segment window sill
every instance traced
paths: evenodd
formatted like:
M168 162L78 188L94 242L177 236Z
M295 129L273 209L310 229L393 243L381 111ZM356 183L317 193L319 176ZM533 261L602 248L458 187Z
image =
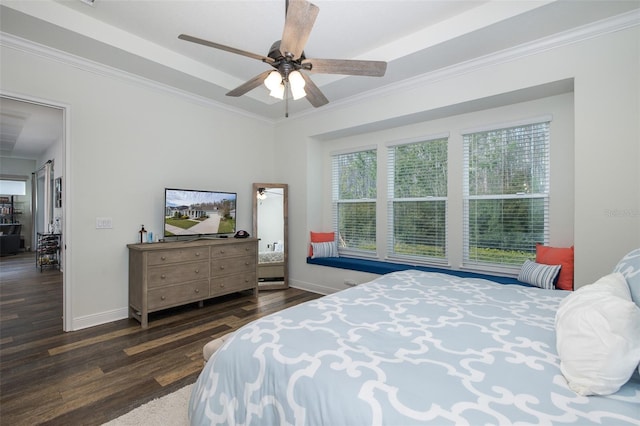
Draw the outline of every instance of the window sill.
M374 260L343 257L313 258L307 257L307 264L311 264L358 271L372 273L382 275L393 272L412 269L421 271L442 273L456 276L464 278L477 278L484 279L503 284L516 284L526 286L530 285L518 281L516 278L457 270L417 265L403 264Z

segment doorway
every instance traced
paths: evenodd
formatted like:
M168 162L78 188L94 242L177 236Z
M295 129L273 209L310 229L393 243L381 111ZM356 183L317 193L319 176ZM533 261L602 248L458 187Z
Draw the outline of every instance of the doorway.
M38 178L38 170L51 159L55 166L55 177L60 176L61 194L68 194L68 180L61 177L69 176L70 164L67 160L68 150L69 106L54 101L0 91L0 124L3 136L1 154L3 174L9 173L31 176L32 181ZM66 243L69 239L71 229L68 221L68 200L63 196L59 205L48 217L58 217L63 228L60 255L60 269L63 273L62 281L63 319L61 328L65 331L72 331L70 283L69 254ZM28 225L29 231L25 238L29 243L25 245L25 251L29 247L32 251L36 251L36 229L48 231L44 221L42 210L44 202L31 199L27 202L30 207L29 216L33 218ZM37 216L42 218L42 225L35 226ZM46 179L41 175L44 185L47 185ZM47 192L47 197L52 195ZM34 270L36 265L34 260Z

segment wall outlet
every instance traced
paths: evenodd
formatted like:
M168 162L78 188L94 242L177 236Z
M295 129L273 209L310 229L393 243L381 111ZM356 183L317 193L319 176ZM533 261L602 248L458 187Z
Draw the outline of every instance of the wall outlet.
M113 225L112 224L112 218L110 217L96 217L96 229L112 229Z
M350 286L355 286L358 284L353 280L349 279L345 279L344 282L345 285Z

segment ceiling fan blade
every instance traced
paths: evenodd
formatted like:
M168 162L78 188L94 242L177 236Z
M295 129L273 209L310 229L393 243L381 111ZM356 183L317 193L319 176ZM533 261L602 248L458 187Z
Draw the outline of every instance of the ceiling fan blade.
M306 73L300 72L305 81L305 86L304 88L306 95L307 100L316 108L317 108L326 104L330 102L329 101L311 79L310 77L305 74Z
M326 59L306 59L302 61L302 65L310 64L311 68L307 70L312 73L335 74L353 75L383 77L386 71L387 63L382 61L350 60Z
M273 70L268 70L251 79L234 89L225 94L227 96L238 97L243 95L248 92L256 88L262 84L266 78Z
M319 8L313 4L305 0L290 0L288 4L284 28L280 46L280 50L283 55L292 54L294 61L301 57L302 53L310 34L319 11Z
M220 44L188 35L184 34L180 34L178 37L179 39L199 44L237 54L269 63L273 63L274 59L264 56Z

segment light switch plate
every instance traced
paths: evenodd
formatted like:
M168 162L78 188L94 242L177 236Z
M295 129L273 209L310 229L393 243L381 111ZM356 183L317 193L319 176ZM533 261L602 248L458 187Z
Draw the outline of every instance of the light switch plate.
M112 218L110 217L96 217L96 229L112 229L113 225L112 224Z

